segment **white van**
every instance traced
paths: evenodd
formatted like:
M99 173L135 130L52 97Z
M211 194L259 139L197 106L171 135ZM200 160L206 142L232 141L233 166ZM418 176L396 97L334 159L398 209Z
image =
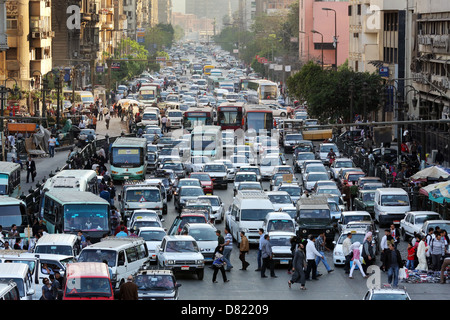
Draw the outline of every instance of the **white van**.
M375 192L374 203L375 221L381 225L379 226L395 223L399 224L404 217L406 213L411 210L410 204L410 200L407 192L401 188L378 188Z
M182 128L183 118L183 113L181 110L173 109L169 109L165 112L167 112L167 117L169 121L170 125L169 127L172 128Z
M277 211L278 212L269 212L266 216L263 222L264 233L267 233L275 231L291 232L294 233L296 232L296 224L289 214L285 212L281 212Z
M263 191L243 190L244 191L239 191L232 204L229 208L226 215L226 225L230 228L230 232L235 240L239 243L240 241L240 231L243 230L250 243L255 244L259 243L260 236L258 232L263 226L264 219L269 212L273 212L274 208L272 203L268 197Z
M112 270L112 282L113 288L119 288L121 284L126 283L128 275L133 275L145 264L149 263L149 253L145 239L138 237L125 237L121 238L113 237L107 237L98 242L82 249L77 262L103 262L105 259L108 263L108 265Z
M37 242L34 249L34 253L45 254L56 254L68 256L78 256L80 252L80 248L78 240L77 235L73 234L44 234Z
M143 112L142 117L142 122L141 120L142 125L146 126L149 125L154 125L159 126L160 122L160 111L158 108L150 107L146 107Z
M43 190L47 189L47 191L58 190L63 190L72 189L80 191L87 191L91 192L95 194L99 194L98 185L98 180L96 172L94 170L86 169L66 169L68 170L63 170L57 173L52 177L46 180L44 185Z
M19 290L20 300L38 300L37 295L33 285L32 276L28 264L22 263L0 263L0 281L8 281L12 280L16 283Z

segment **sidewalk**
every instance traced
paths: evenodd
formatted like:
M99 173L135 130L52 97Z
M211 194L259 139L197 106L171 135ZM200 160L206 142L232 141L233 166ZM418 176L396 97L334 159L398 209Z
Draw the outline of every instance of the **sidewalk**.
M35 182L33 183L30 176L29 183L26 182L27 171L26 170L26 165L24 164L24 169L21 173L21 189L20 193L29 194L28 190L31 188L34 190L37 183L41 183L44 178L48 179L51 172L55 173L56 170L62 168L66 163L71 148L64 147L60 149L56 148L55 151L55 155L53 158L45 157L37 157L33 158L36 165L36 173ZM104 120L97 122L97 127L96 132L99 139L103 139L107 133L110 137L121 136L122 131L127 134L128 130L126 125L126 121L122 122L116 117L111 119L109 129L106 129L106 125Z

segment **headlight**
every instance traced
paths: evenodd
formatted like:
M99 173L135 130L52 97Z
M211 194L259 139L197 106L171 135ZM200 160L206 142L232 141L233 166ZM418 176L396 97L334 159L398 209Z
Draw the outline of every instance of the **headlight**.
M173 260L168 260L165 262L169 265L174 265L175 263L175 261Z
M248 229L246 228L240 228L239 230L245 233L249 232L248 231Z
M327 230L324 232L329 233L330 233L330 230Z
M303 228L302 233L306 234L308 232L306 231L308 230L304 229Z
M197 259L196 264L203 265L204 264L204 260L198 260Z
M380 211L379 214L382 215L386 215L389 213Z
M335 251L334 254L336 256L344 256L343 252Z

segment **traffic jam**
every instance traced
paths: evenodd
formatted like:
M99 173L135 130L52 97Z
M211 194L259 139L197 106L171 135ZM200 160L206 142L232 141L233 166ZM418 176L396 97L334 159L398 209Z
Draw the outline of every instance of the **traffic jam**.
M348 132L365 132L355 124L353 130L323 128L318 120L310 118L307 102L292 101L285 93L281 84L263 78L218 46L186 42L175 45L169 52L173 64L155 72L145 72L138 78L120 84L124 98L136 101L133 131L110 142L106 163L107 174L100 176L91 168L63 170L48 178L42 188L38 212L31 212L12 188L17 168L13 163L1 163L0 182L5 188L1 200L0 296L28 300L125 300L124 288L130 282L136 283L136 298L140 300L181 300L184 288L201 287L224 281L234 285L233 290L239 290L232 276L250 265L252 281L271 276L287 289L299 282L302 289L310 289L325 279L338 273L362 283L371 275L370 265L380 266L383 282L390 282L386 287L369 289L360 299L385 299L410 300L410 295L402 285L408 278L441 277L427 256L424 273L412 273L423 262L420 257L405 271L410 241L415 249L421 248L418 233L426 237L431 226L450 231L450 221L442 220L437 212L411 210L409 194L403 188L388 186L378 177L359 167L338 147ZM401 253L401 259L391 257L391 247ZM392 258L399 267L391 275ZM297 251L301 251L302 261L298 262ZM445 242L445 252L449 253L449 243Z

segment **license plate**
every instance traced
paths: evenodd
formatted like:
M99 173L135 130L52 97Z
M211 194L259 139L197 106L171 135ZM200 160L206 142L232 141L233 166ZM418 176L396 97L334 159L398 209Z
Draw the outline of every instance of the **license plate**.
M189 270L189 266L183 266L182 265L181 270Z
M289 260L282 260L281 259L280 264L288 264L289 262Z

